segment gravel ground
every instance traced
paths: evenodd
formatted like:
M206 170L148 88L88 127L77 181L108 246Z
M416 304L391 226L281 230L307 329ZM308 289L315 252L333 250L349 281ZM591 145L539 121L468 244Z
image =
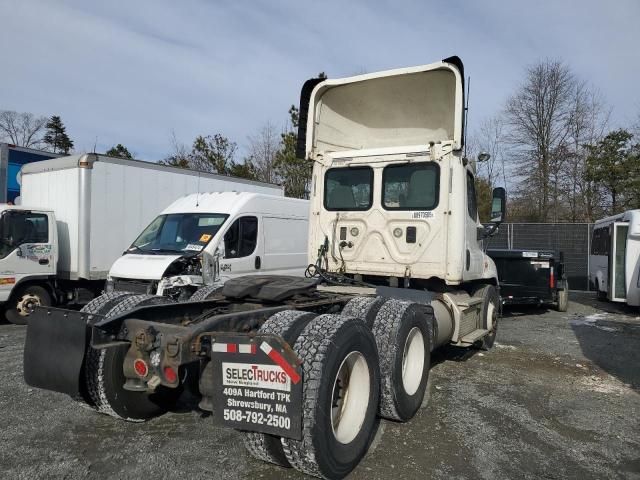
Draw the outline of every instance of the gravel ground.
M581 479L621 478L640 479L640 311L598 302L591 295L574 293L568 314L538 309L507 312L500 322L497 345L489 352L450 349L437 353L431 373L430 402L409 424L382 422L371 452L349 478L356 479L416 478L455 479L572 478ZM0 470L3 478L239 478L290 479L303 478L298 472L269 466L247 457L236 432L214 427L211 420L196 413L171 413L144 424L127 424L82 408L64 395L32 389L22 380L22 351L26 327L1 324L0 331Z

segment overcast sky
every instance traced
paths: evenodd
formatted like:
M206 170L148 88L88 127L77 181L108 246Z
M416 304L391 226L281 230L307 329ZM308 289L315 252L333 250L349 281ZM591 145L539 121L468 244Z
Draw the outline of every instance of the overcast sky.
M0 108L62 117L78 151L102 151L117 143L123 143L141 159L160 160L169 152L172 129L183 143L190 143L197 134L223 133L245 150L249 138L270 120L278 129L285 127L289 105L297 104L301 83L321 71L333 78L385 69L429 63L456 54L465 62L466 74L472 76L470 126L500 110L506 98L521 83L525 67L542 58L559 58L568 63L575 73L598 88L613 109L612 128L634 123L640 110L640 0L432 1L310 1L126 0L93 1L79 0L0 0L0 44L2 53L0 67Z

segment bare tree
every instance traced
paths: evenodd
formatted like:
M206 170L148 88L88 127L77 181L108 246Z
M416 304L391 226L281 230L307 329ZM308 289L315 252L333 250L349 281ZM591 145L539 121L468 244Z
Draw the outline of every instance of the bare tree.
M37 117L30 113L4 110L0 112L0 137L16 145L26 147L37 147L41 144L45 126L48 120L46 117Z
M276 171L275 164L280 146L280 136L273 125L268 121L256 135L249 137L249 160L254 165L257 175L258 180L270 183L277 183L279 179Z
M478 164L477 170L479 175L486 179L490 186L494 186L501 180L505 187L507 186L506 172L505 167L505 138L504 119L497 115L483 121L480 125L479 129L475 137L474 144L475 150L479 152L486 152L490 154L489 160Z
M567 126L569 132L565 151L566 159L564 177L564 190L569 210L568 219L573 222L581 220L592 222L600 214L599 209L601 197L599 193L599 186L586 175L587 160L589 152L585 145L593 145L603 138L607 127L611 110L607 108L600 93L583 82L576 82L571 97L571 112Z
M520 167L522 181L521 190L531 196L536 204L536 216L541 222L558 216L558 194L560 174L564 161L563 151L569 132L568 125L572 111L571 94L576 86L576 80L568 67L559 61L546 60L528 68L525 82L507 102L505 113L505 119L509 130L508 139L513 148ZM553 206L552 216L548 213Z
M171 151L167 157L159 162L162 164L184 168L190 168L191 164L190 163L191 156L188 147L177 139L175 131L171 130Z

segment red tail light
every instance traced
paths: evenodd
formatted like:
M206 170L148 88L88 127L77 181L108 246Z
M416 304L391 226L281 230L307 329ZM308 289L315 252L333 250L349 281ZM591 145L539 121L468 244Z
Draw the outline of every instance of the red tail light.
M137 375L141 377L146 377L148 373L148 367L145 361L141 359L136 359L134 362L134 369Z
M166 366L163 371L165 379L170 383L175 383L178 379L177 375L175 371L172 367Z
M554 267L550 267L550 271L549 284L550 288L555 288L555 280Z

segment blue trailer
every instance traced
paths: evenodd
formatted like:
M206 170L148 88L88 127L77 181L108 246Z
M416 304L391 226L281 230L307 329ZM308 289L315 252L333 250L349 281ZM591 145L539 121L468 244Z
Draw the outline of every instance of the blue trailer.
M18 181L18 174L22 166L29 163L60 157L62 155L30 148L22 147L6 143L0 143L0 203L15 203L15 199L20 195L20 185Z

